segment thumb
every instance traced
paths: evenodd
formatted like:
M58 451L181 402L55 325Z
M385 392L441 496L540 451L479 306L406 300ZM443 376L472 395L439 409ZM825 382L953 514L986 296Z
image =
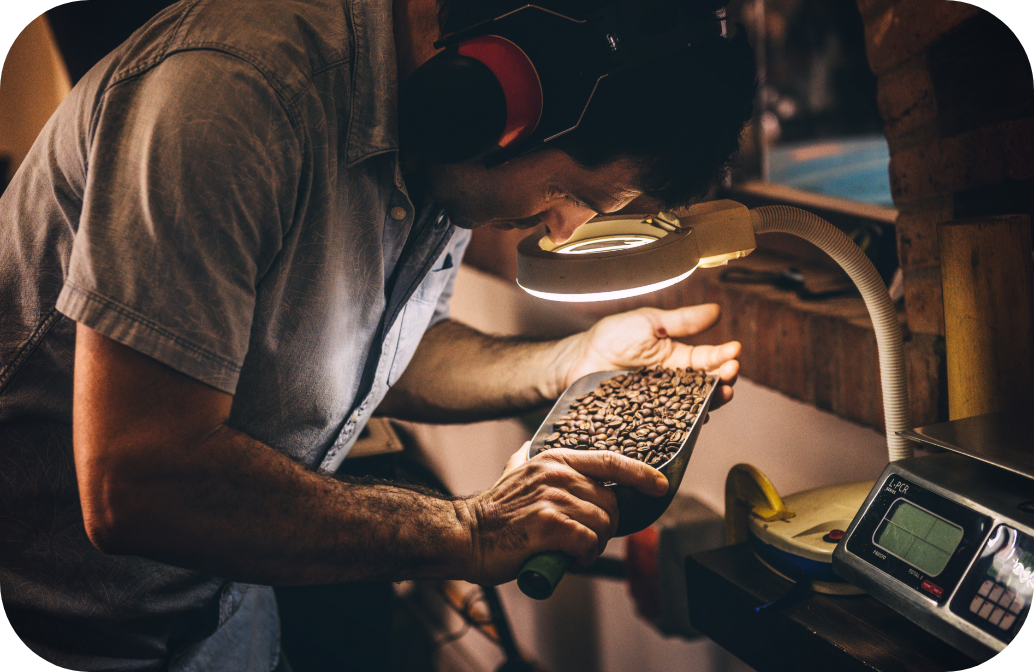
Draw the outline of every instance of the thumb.
M518 467L529 459L529 454L531 445L531 441L527 441L514 453L509 458L503 470L503 475Z

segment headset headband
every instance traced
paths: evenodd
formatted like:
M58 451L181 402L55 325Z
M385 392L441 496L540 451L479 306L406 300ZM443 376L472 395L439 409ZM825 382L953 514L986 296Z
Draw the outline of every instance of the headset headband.
M686 0L616 0L600 6L600 2L567 3L577 5L564 13L536 5L525 5L448 33L433 45L443 51L434 58L443 61L467 55L484 62L502 84L503 96L492 87L485 87L483 104L478 95L463 99L466 109L475 104L496 110L505 98L510 123L496 123L491 132L496 139L507 136L507 142L497 142L487 150L486 166L499 165L577 129L598 88L612 75L641 68L703 43L727 37L724 11L693 11ZM534 91L535 76L539 86L541 111L537 118L522 119L514 135L515 117L528 114L528 104L518 113L510 107L516 99L508 72L525 71L524 60L531 63L535 75L518 87L523 91ZM515 47L509 70L481 55L486 41L504 41ZM417 114L411 101L402 100L400 123ZM439 96L431 107L448 107ZM457 153L451 160L466 160L485 156L460 157ZM432 124L425 119L424 126L429 130ZM434 86L441 86L439 74ZM435 114L425 108L421 114Z

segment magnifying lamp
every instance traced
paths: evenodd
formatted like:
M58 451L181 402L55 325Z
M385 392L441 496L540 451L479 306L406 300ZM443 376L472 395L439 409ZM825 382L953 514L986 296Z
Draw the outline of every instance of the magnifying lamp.
M891 461L913 456L911 442L897 433L911 428L901 333L896 310L882 279L862 250L840 230L810 212L786 206L767 206L752 210L732 200L719 200L696 205L678 216L663 212L656 215L617 215L597 217L581 227L570 240L557 245L540 229L518 243L517 284L536 297L558 301L581 302L615 299L645 294L678 283L699 268L717 267L745 256L755 249L755 233L784 232L803 238L828 253L845 271L859 289L873 322L879 356L889 457Z
M878 348L889 461L912 457L911 443L899 433L912 429L901 333L896 310L884 282L862 250L840 230L810 212L786 206L768 206L751 210L734 201L720 200L694 206L677 217L667 212L654 215L620 215L597 217L581 227L569 241L554 245L544 231L536 231L518 244L517 284L533 295L549 300L582 302L630 297L654 291L682 281L698 268L720 266L755 250L755 234L782 232L804 238L831 256L847 273L858 288L872 319ZM548 551L530 559L522 572L550 572L549 583L554 587L569 562L563 554ZM850 499L847 489L832 496L834 500ZM785 549L807 558L807 549Z
M673 285L688 277L696 268L717 266L746 255L755 248L748 208L731 201L716 201L699 206L693 211L692 226L683 226L676 216L664 212L654 215L615 215L594 218L577 230L570 240L557 245L541 232L535 233L521 241L518 247L518 284L529 293L543 299L572 302L598 301L641 295Z

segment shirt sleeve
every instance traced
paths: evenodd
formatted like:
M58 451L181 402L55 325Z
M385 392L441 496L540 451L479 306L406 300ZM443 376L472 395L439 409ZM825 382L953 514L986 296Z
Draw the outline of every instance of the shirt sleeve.
M58 309L68 317L222 391L233 394L248 345L257 287L275 259L295 214L301 167L301 143L282 103L257 69L231 55L208 49L173 54L155 67L109 88L98 102L94 116L83 205Z

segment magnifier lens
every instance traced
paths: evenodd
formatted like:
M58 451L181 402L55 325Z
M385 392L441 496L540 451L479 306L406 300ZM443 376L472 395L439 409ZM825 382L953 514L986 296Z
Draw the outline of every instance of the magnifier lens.
M651 236L632 234L622 234L618 235L612 235L593 237L564 244L553 251L562 254L591 254L626 250L655 242L659 238Z

